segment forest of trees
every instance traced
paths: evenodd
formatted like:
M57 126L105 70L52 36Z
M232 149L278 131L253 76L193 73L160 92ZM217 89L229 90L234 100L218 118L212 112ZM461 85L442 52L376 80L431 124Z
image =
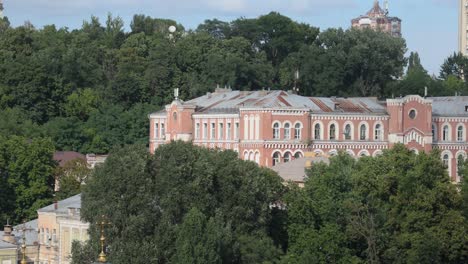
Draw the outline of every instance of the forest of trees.
M308 170L304 189L293 184L283 185L280 177L270 169L258 167L255 162L239 160L236 152L209 149L178 141L159 147L153 155L149 154L143 145L134 145L114 150L104 165L99 167L84 187L82 194L82 217L90 224L90 240L87 244L73 243L73 264L92 264L99 251L99 230L95 223L102 221L102 215L110 224L106 229L109 260L113 264L164 263L399 263L466 263L468 259L468 180L461 187L451 183L438 151L416 154L400 144L376 157L365 157L357 160L345 153L332 157L329 164L317 164ZM466 166L462 175L468 175Z
M102 23L94 16L79 29L57 28L52 24L37 30L30 22L15 28L10 26L7 17L0 21L0 134L23 136L27 138L50 137L57 150L71 150L83 153L106 153L115 145L147 143L148 129L148 113L156 111L173 99L172 90L179 87L182 100L194 98L213 90L218 85L240 90L276 89L291 90L294 85L295 72L299 70L298 93L308 96L376 96L381 98L411 94L424 94L424 87L428 87L429 96L467 94L468 88L462 80L463 75L468 76L468 59L456 54L448 58L441 68L440 76L430 76L422 66L416 51L405 59L406 47L404 39L392 37L384 33L370 30L346 30L333 28L321 31L316 27L295 21L283 15L274 12L252 19L240 18L230 22L207 20L194 30L187 30L175 21L134 15L129 31L125 31L123 19L110 15ZM177 31L171 36L168 30L169 25L176 25Z
M300 94L308 96L375 96L381 98L411 94L422 94L427 86L430 96L468 94L468 87L464 81L468 78L468 59L459 54L453 54L442 64L439 76L430 76L422 66L417 52L413 52L406 58L407 49L404 39L392 37L384 33L367 30L320 29L313 26L296 22L286 16L274 12L255 18L241 18L228 22L215 19L207 20L192 31L172 20L153 18L143 15L135 15L127 31L121 18L109 15L105 22L93 16L78 29L58 28L51 24L39 29L29 22L17 27L11 27L7 17L0 20L0 219L3 224L8 219L15 224L34 217L35 210L53 201L54 177L57 173L57 165L52 158L54 151L65 150L101 154L119 146L148 143L148 114L158 110L171 101L173 88L180 88L180 97L185 100L213 91L217 85L243 90L276 89L290 90L295 82L295 71L300 73L297 82ZM204 208L196 208L188 219L210 220L201 216ZM178 30L170 36L167 28L174 24ZM57 196L63 198L77 190L70 190ZM258 243L246 236L248 243Z

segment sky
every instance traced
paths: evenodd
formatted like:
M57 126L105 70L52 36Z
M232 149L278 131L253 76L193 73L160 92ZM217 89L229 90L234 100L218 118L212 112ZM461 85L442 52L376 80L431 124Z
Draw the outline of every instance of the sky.
M349 28L351 19L367 12L373 6L373 0L224 0L75 0L4 0L4 15L8 17L13 26L23 25L25 21L29 21L38 28L45 25L54 24L58 27L67 27L71 29L80 28L84 20L88 20L93 15L99 17L103 23L109 12L114 16L121 16L128 28L134 14L142 14L153 17L174 19L185 27L194 29L206 19L211 19L215 18L226 21L231 21L241 17L252 18L275 11L287 16L296 21L306 23L318 27L322 30L332 27ZM447 57L458 50L458 0L389 0L389 13L402 19L402 33L407 42L408 52L415 51L419 53L423 65L429 73L438 75L440 66Z

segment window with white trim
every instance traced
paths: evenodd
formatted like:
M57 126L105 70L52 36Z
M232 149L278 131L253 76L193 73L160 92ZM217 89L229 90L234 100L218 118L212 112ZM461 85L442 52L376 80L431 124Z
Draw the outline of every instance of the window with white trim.
M155 123L154 128L154 138L157 139L159 138L159 123Z
M284 126L284 139L290 139L290 125L289 123L285 123Z
M165 123L162 123L160 124L161 128L161 138L164 139L165 139Z
M198 139L200 138L200 123L196 123L195 126L195 138Z
M222 123L218 123L218 139L221 140L224 138L224 124Z
M317 123L316 125L315 123L314 130L314 139L316 140L320 140L321 138L321 128L319 123Z
M329 139L331 140L335 140L336 138L336 126L335 124L331 124L329 130Z
M464 141L463 138L464 133L464 129L462 125L459 125L457 128L457 141L459 142Z
M279 139L280 137L280 133L279 122L278 124L277 122L273 124L273 139Z
M382 139L383 134L382 131L382 126L381 124L377 124L375 125L374 134L374 140L379 141L383 140Z
M432 124L432 139L433 141L437 141L436 130L435 131L435 126L436 125Z
M211 128L210 132L211 131L210 135L210 139L212 140L216 138L216 127L215 123L211 123Z
M448 168L449 164L449 156L448 154L444 154L443 157L443 162L444 166Z
M365 125L366 124L362 124L360 127L360 140L366 140L367 129Z
M284 155L283 160L284 163L288 163L287 162L291 161L292 157L292 154L290 152L286 152Z
M227 134L227 140L231 140L231 123L229 123L231 122L227 123L227 131L226 136Z
M280 164L280 158L281 154L279 152L275 152L273 155L273 159L272 160L273 164L272 165L274 166L278 164L279 162Z
M344 130L344 134L345 140L351 140L351 135L352 137L351 132L352 134L351 130L351 126L350 124L346 124Z
M296 123L294 129L294 139L301 139L301 125L300 123Z
M234 135L236 140L240 139L239 138L240 127L239 122L235 122L235 129L234 133L235 131Z
M448 141L449 139L449 127L448 125L444 125L443 127L442 140L444 141Z
M203 123L203 132L202 130L203 135L203 139L207 139L208 133L208 125L207 123Z

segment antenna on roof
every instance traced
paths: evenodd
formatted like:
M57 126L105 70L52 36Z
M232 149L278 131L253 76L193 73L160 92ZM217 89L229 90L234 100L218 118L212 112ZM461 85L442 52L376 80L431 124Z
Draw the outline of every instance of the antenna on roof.
M294 74L294 83L293 92L297 93L299 92L299 88L297 87L297 83L299 79L300 75L299 74L299 69L296 69L295 73Z

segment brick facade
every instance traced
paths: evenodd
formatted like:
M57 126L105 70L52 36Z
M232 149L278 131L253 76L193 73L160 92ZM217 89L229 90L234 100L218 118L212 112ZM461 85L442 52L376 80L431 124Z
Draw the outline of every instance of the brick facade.
M186 140L198 145L210 148L230 149L239 153L240 159L256 161L259 165L269 167L301 157L307 152L313 152L326 156L335 155L340 149L355 157L380 155L384 149L390 148L397 143L402 143L415 152L427 152L435 148L441 150L441 157L446 164L453 181L460 181L457 172L457 163L466 157L468 146L466 129L468 125L468 97L445 97L425 98L415 95L381 101L374 98L310 98L282 91L262 91L252 92L232 91L228 89L217 89L215 93L206 95L187 102L176 100L162 111L150 115L150 149L152 153L160 145L172 140Z

